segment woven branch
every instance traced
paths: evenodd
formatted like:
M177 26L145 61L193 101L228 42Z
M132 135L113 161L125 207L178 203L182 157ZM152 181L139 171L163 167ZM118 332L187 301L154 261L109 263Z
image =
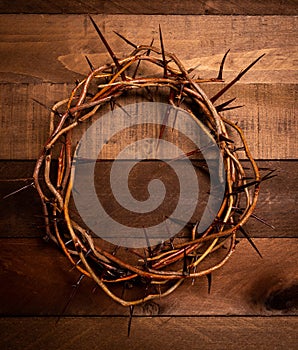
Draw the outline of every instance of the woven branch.
M186 279L194 279L211 273L224 265L232 255L236 242L236 235L252 214L257 201L261 179L258 168L251 154L241 129L231 121L223 117L220 113L232 100L217 107L213 103L261 58L256 60L212 98L208 98L199 84L211 82L223 82L222 74L225 55L217 78L207 79L192 79L189 72L175 55L165 51L160 30L161 49L152 45L134 45L122 36L124 40L134 47L133 52L123 59L118 60L104 38L100 35L114 62L95 68L88 59L91 72L82 81L78 82L69 97L55 104L51 109L50 136L43 148L35 167L34 176L35 187L40 195L46 227L46 235L59 245L75 268L85 275L93 279L100 288L115 301L125 306L130 306L171 294ZM90 232L78 224L71 216L69 205L73 186L72 159L72 130L93 117L105 105L116 101L124 93L128 93L132 90L142 90L149 94L152 87L170 90L169 104L183 108L207 126L222 153L226 175L226 190L223 202L215 220L205 232L199 235L197 231L198 222L194 224L189 238L174 238L140 254L138 264L132 264L118 255L116 250L106 249L100 239L94 240ZM227 129L236 131L242 143L241 147L251 165L254 178L247 183L245 170L238 158L238 152L231 139ZM140 284L140 280L145 281L143 295L134 300L125 298L114 291L113 286L130 284L132 287ZM229 246L221 260L210 266L201 268L203 262L226 244ZM160 72L160 76L142 77L137 76L140 64L156 67L156 72ZM55 145L61 145L55 184L51 181L53 169L52 152ZM97 92L91 96L90 85L95 82L98 88ZM126 254L137 254L128 249ZM199 109L200 113L193 112Z

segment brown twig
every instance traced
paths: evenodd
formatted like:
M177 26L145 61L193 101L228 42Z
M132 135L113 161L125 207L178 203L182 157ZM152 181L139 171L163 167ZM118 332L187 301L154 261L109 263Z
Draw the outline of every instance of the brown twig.
M205 275L208 279L209 292L211 284L211 273L224 265L233 253L236 243L236 234L239 230L250 239L242 227L253 214L258 197L261 181L274 176L270 173L261 178L256 164L250 152L242 130L233 122L220 115L220 111L238 107L227 107L234 99L229 100L215 107L214 102L241 78L263 55L253 62L225 87L210 99L199 84L203 82L222 82L223 68L228 52L223 57L217 78L203 79L194 79L189 76L191 70L187 70L176 56L165 50L161 28L159 26L160 48L154 47L152 41L150 45L136 45L120 34L116 34L135 49L127 58L118 59L92 17L88 16L111 57L113 62L97 68L86 58L91 71L86 78L76 84L68 99L57 102L51 109L50 134L37 160L33 176L35 188L40 196L47 235L60 246L72 265L84 276L92 278L101 289L115 301L124 306L133 306L152 299L169 295L188 278L195 279ZM125 92L129 92L134 89L143 89L151 96L151 88L169 88L169 106L183 108L188 112L195 122L204 124L210 131L211 139L216 141L222 153L226 175L226 191L224 199L214 221L201 236L197 231L198 223L194 224L190 237L181 239L173 237L166 242L162 242L156 249L152 249L144 227L144 233L148 247L149 256L136 253L140 258L137 265L106 249L102 242L95 242L90 233L73 218L69 206L73 184L74 174L72 170L72 131L94 115L103 106L111 101L119 105L117 99ZM132 286L137 285L139 278L147 279L147 287L158 285L160 292L152 294L146 291L143 297L133 300L126 300L112 291L111 285L129 282ZM62 142L59 155L56 185L51 181L52 163L52 149L58 142ZM162 68L161 76L135 77L141 62L145 65L153 65L159 72ZM238 150L244 150L253 171L253 178L248 182L244 169L237 155ZM217 254L229 240L230 245L225 254L217 263L205 264L209 256ZM237 132L241 141L241 146L235 147L226 126ZM168 117L167 113L164 118L164 125L160 131L159 140L163 137ZM98 90L91 96L90 87L95 81ZM189 157L201 151L197 149L187 152L184 157ZM129 249L127 254L134 254Z

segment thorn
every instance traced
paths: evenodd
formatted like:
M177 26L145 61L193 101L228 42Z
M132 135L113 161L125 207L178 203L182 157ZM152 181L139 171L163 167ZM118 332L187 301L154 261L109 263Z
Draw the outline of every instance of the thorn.
M148 236L146 230L146 229L144 226L143 228L146 241L146 243L148 250L149 256L151 259L152 255L152 252L151 247Z
M244 151L246 149L244 148L246 147L243 146L235 148L232 152Z
M115 31L113 32L128 44L136 49L137 47L137 45L133 43L126 38L122 35L119 33Z
M62 117L62 114L57 111L58 110L53 110L53 109L47 106L41 102L33 98L32 99L32 100L40 105L51 112L52 112L56 115L60 117Z
M145 247L144 250L144 258L143 256L144 264L144 265L147 270L148 264L148 262Z
M234 189L236 190L232 193L234 194L242 191L246 188L254 185L258 185L262 182L270 179L277 176L277 174L270 175L277 170L271 170L269 173L264 176L258 181L256 180L245 184Z
M178 113L178 109L175 109L175 114L173 123L172 128L172 132L173 132L175 127Z
M93 71L95 70L95 69L93 65L87 55L85 55L85 58L92 72Z
M122 106L119 102L115 101L114 100L114 104L118 106L130 119L131 117L131 116Z
M168 77L167 76L167 63L165 58L165 54L163 41L161 27L159 24L159 33L161 49L162 53L162 57L164 68L164 78Z
M249 235L244 229L241 225L239 228L239 229L241 232L251 245L261 258L263 258L260 252L253 241Z
M158 149L161 138L162 139L166 126L167 126L169 117L172 107L171 105L168 105L167 108L165 115L163 119L162 124L160 128L160 131L157 143L156 151Z
M259 185L260 183L261 182L256 180L251 182L250 182L240 186L236 187L231 194L233 194L233 195L243 191L245 188L250 187L254 185Z
M184 249L183 264L183 273L184 275L188 275L189 274L188 271L187 261L186 248Z
M268 223L262 218L261 218L253 213L251 215L252 219L253 218L267 226L274 230L275 230L275 226L272 225ZM243 212L245 210L237 207L232 207L235 211L236 212L242 214Z
M132 76L133 80L135 78L141 62L141 60L138 60L138 62L134 72ZM146 53L146 56L149 56L151 51L149 48ZM154 41L154 38L153 38L149 46L152 46Z
M195 66L188 69L187 72L189 74L198 68L201 64L200 63Z
M83 273L79 278L77 282L73 285L72 284L72 288L73 288L69 298L66 303L62 310L62 311L57 319L56 324L57 324L62 316L65 312L70 303L75 296L77 292L79 286L81 282L85 275Z
M261 181L264 181L274 177L278 175L277 174L271 175L273 173L277 170L275 169L271 170L266 174L266 175L261 178Z
M224 141L230 143L234 143L234 141L228 138L221 134L219 136L219 140L222 141Z
M227 106L231 103L236 100L236 97L235 97L231 99L227 101L226 101L223 103L215 107L217 111L218 112L222 111L223 108Z
M118 71L122 70L121 69L121 67L117 58L110 46L97 25L91 16L89 14L89 17L95 29L103 43L111 57L115 64ZM122 71L121 76L122 80L126 80L125 73L123 72Z
M236 109L244 107L244 105L238 105L236 106L235 106L224 108L221 110L222 112L225 111Z
M211 292L212 277L212 274L210 273L206 275L208 283L208 294L212 293Z
M221 90L215 95L209 100L213 103L228 90L238 81L240 80L242 76L246 74L248 70L252 68L265 54L263 54L259 57L248 66L242 71L229 83Z
M115 107L116 102L112 99L109 101L110 105L111 111L113 111Z
M2 200L7 199L7 198L16 194L30 187L34 186L34 182L33 182L29 184L20 188L20 189L14 191L6 195L2 198Z
M225 61L227 56L230 51L230 48L225 54L223 57L223 58L220 65L219 72L217 78L219 80L223 80L223 70Z
M133 314L134 309L134 305L130 305L132 306L129 306L129 314L128 329L128 336L127 334L128 338L130 336L131 326Z

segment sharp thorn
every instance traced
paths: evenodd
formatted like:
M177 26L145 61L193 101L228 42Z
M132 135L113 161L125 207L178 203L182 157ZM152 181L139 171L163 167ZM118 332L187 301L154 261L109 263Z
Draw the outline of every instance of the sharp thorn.
M220 112L223 108L227 106L236 100L236 97L235 97L231 99L226 101L225 102L221 104L216 106L215 109L216 107L217 112Z
M132 76L133 80L135 78L141 62L141 60L138 60L138 62L134 72ZM147 56L149 56L151 51L152 50L148 49L146 55ZM154 38L153 38L149 46L152 46L154 41Z
M206 275L208 283L208 294L212 293L211 292L212 277L212 274L210 273Z
M32 99L32 100L40 105L51 112L52 112L56 115L60 117L62 117L62 114L55 110L54 110L51 108L47 106L41 102L33 98Z
M248 241L250 244L261 258L262 258L262 256L260 252L253 241L249 235L241 225L239 228L239 229L244 236Z
M79 286L82 280L85 275L82 274L79 278L77 282L73 285L72 286L72 291L68 299L59 316L56 322L56 324L57 324L62 316L65 312L70 303L75 296L77 292Z
M183 274L186 275L188 274L188 270L187 261L186 249L184 249L183 256Z
M144 226L143 228L146 241L147 248L148 248L149 257L151 258L152 256L152 252L150 243L149 238L147 234L146 228Z
M162 57L164 68L164 77L167 77L167 63L165 57L164 45L163 40L161 27L159 24L159 33L161 49L162 53Z
M107 50L115 64L118 71L122 70L121 69L121 67L117 58L110 46L97 25L91 16L89 14L89 17L94 27L100 38ZM123 71L121 74L122 80L126 80L125 74Z
M213 103L220 97L228 90L238 81L242 78L243 75L247 73L247 71L253 67L265 54L263 54L255 60L248 66L243 70L229 83L221 90L215 95L209 100Z
M158 137L156 150L158 149L160 141L162 138L165 130L168 123L168 121L172 106L168 104L166 112L163 119L162 124L160 128L160 130L159 137Z
M225 54L223 57L223 58L220 65L219 72L217 78L218 80L222 80L223 78L223 70L225 61L227 56L230 51L230 48Z
M200 63L195 66L188 69L187 72L189 74L198 68L201 64Z
M277 174L271 175L272 174L277 170L275 169L271 170L266 174L266 175L262 177L261 181L263 181L271 178L277 176Z
M93 65L87 55L85 55L85 58L92 72L93 71L95 70L95 69Z
M3 200L9 198L9 197L14 195L30 187L34 186L34 182L31 183L16 190L6 195L1 199Z
M221 141L225 141L229 143L234 143L234 141L228 138L221 134L219 136L219 140Z
M137 45L133 43L129 40L126 38L121 34L115 31L113 32L128 44L136 49L137 47Z
M263 219L254 214L251 214L251 217L257 220L267 226L274 230L275 230L275 226L272 225L268 223Z
M115 101L114 100L114 104L118 106L127 116L131 118L131 115L123 108L119 102Z
M134 307L132 304L130 307L129 305L129 314L128 329L128 334L127 334L129 338L130 335L132 320L133 315Z
M241 108L245 106L243 105L238 105L236 106L224 108L221 110L221 112L231 110Z

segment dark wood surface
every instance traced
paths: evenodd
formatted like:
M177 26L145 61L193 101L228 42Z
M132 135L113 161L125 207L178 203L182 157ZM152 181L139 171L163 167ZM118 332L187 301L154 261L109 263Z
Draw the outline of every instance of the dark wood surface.
M298 161L257 161L263 175L266 174L270 169L275 170L277 176L263 183L261 187L261 191L255 214L259 218L265 221L268 225L261 223L257 219L251 218L246 225L248 231L252 237L267 238L283 238L298 237L296 226L298 219L296 205L298 198L297 177L298 165ZM44 230L39 198L33 186L26 189L10 197L0 200L0 237L13 237L34 238L42 236ZM0 161L0 199L28 184L32 183L32 175L35 161ZM107 161L103 171L108 172L111 162ZM107 202L107 211L111 210L113 203ZM140 178L136 172L132 180ZM144 187L147 186L145 181Z
M251 0L243 2L210 0L206 1L110 1L43 1L39 0L17 1L1 0L0 5L0 160L0 328L0 348L5 350L42 349L188 349L296 349L298 343L297 324L298 296L297 249L297 195L298 147L296 110L297 72L297 1L267 1ZM118 305L109 299L87 278L83 279L70 303L65 308L79 276L56 246L42 239L44 229L38 197L32 187L4 200L4 196L31 182L34 161L47 137L48 129L48 110L33 102L32 97L49 106L68 95L76 79L80 79L89 72L84 57L85 53L96 66L109 60L86 15L91 13L118 56L123 58L131 49L114 34L112 30L118 31L137 44L150 43L153 36L158 47L158 24L162 27L166 50L176 53L187 68L201 63L196 73L203 77L216 77L219 64L224 53L230 48L224 77L227 82L263 52L267 54L220 102L237 96L237 103L246 107L225 114L243 128L253 154L261 168L276 169L278 176L262 184L260 198L255 214L276 228L271 228L251 218L246 227L263 256L262 260L242 237L230 261L213 275L211 293L208 294L207 279L198 279L193 286L188 280L174 293L166 298L135 307L130 336L127 337L129 310ZM203 87L211 97L220 88L215 84ZM114 152L106 153L106 159L114 159Z
M152 318L142 317L133 318L130 337L127 337L127 329L128 317L79 317L62 319L56 325L56 318L44 318L36 317L34 318L20 318L0 319L0 326L3 332L2 337L2 349L9 350L20 350L27 349L38 350L43 349L54 350L58 349L69 350L79 348L83 350L91 349L130 349L134 350L145 349L157 349L161 348L167 350L177 349L236 350L242 349L249 350L260 349L293 350L297 349L297 317L181 317L156 317Z
M264 257L260 258L246 240L241 239L232 257L226 265L212 275L213 281L210 295L208 292L207 278L198 279L192 286L192 281L188 280L174 293L167 297L135 307L134 314L146 316L221 316L227 315L240 316L256 316L297 315L298 309L297 238L284 239L276 239L261 238L253 240ZM96 285L93 281L85 277L82 281L69 305L64 309L80 275L70 264L59 249L52 244L47 244L40 239L15 239L1 239L1 253L0 262L1 266L0 311L0 316L118 316L128 315L128 308L124 308L108 298L99 288L94 289Z
M297 14L297 4L295 0L289 0L285 1L277 0L248 0L242 3L236 1L226 0L228 1L212 0L205 1L199 0L184 0L183 2L178 0L164 1L153 0L149 1L121 0L77 0L73 1L67 0L61 0L57 2L37 0L30 0L26 1L18 0L12 1L6 0L2 0L0 6L0 13L51 13L55 14L60 13L72 13L76 14L81 13L124 14L154 14L171 15L175 14L188 15L206 15L210 14L219 15L293 15Z

